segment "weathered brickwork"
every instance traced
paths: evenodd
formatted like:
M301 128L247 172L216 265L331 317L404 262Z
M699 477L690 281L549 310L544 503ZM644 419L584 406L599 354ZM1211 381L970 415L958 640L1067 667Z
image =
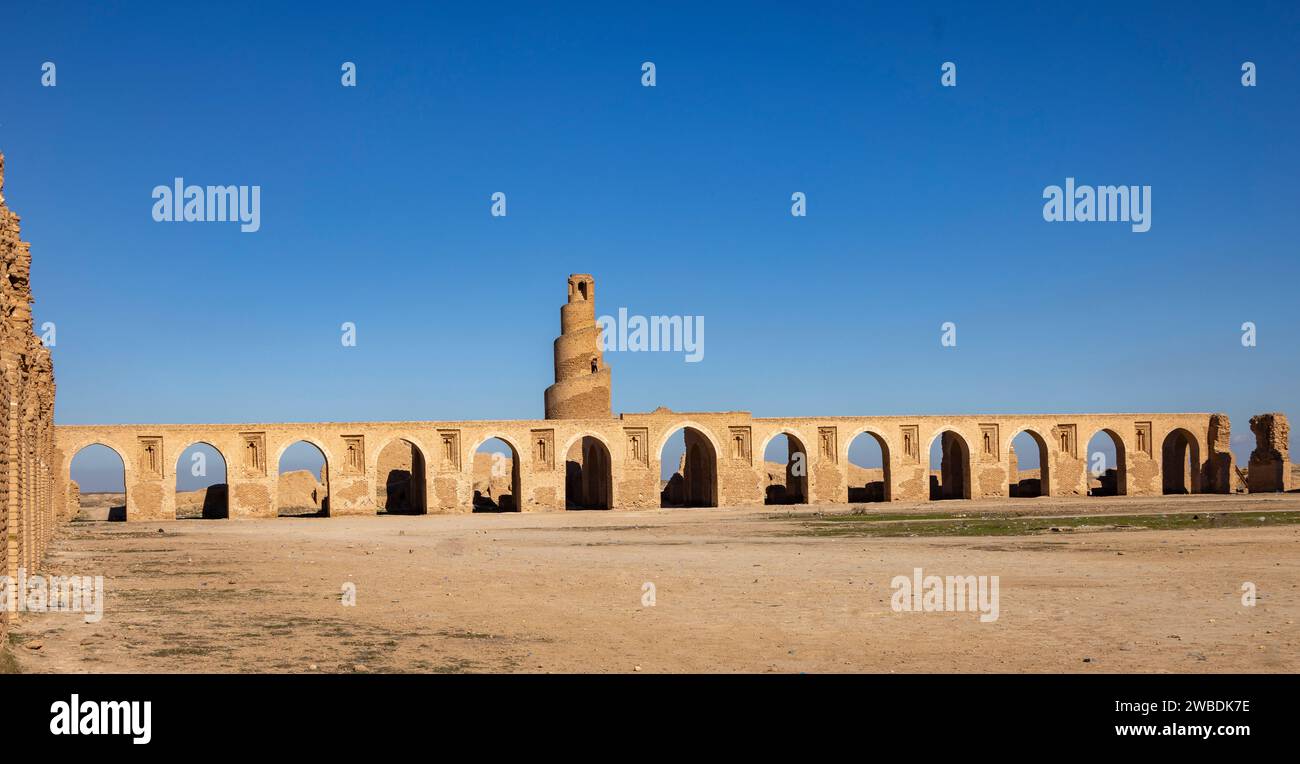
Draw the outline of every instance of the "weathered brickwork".
M612 509L639 509L661 507L661 459L665 443L678 429L687 428L684 477L675 503L700 506L756 505L764 503L764 465L761 458L770 440L784 433L794 449L804 449L808 473L798 484L813 503L848 503L849 483L843 461L851 439L869 432L883 447L886 498L895 502L930 500L930 445L943 436L952 462L942 470L951 498L1007 498L1013 477L1010 438L991 439L986 452L984 436L991 424L1013 436L1026 429L1036 435L1048 463L1042 492L1049 496L1087 496L1089 472L1086 444L1096 432L1107 431L1117 440L1116 493L1146 497L1163 493L1228 493L1213 460L1229 456L1213 449L1212 422L1223 428L1227 418L1207 413L757 418L746 412L674 412L663 408L653 412L587 419L182 425L57 426L60 477L67 485L71 458L84 447L98 442L116 451L126 467L127 520L161 520L175 518L177 460L186 448L201 441L217 449L227 462L231 517L276 517L276 469L282 452L300 439L313 444L325 455L329 515L365 515L381 511L385 476L378 457L391 442L406 441L418 454L426 491L417 510L434 513L471 512L473 507L473 455L481 443L495 436L510 445L520 511L565 510L565 473L555 455L599 444L609 458L594 461L605 470ZM364 463L349 462L355 452Z
M600 331L594 310L595 294L594 280L590 274L574 274L569 277L567 302L561 307L561 334L554 342L554 362L555 382L544 393L545 417L550 419L611 417L611 372L605 365L599 343Z
M34 332L31 308L30 269L31 261L29 244L20 240L20 217L9 210L4 199L4 156L0 155L0 288L0 366L4 375L0 390L0 411L5 419L0 428L0 572L15 581L19 568L34 571L42 558L49 539L58 522L66 518L65 478L56 478L58 466L66 461L56 452L53 416L55 387L50 353ZM0 632L15 614L0 612ZM9 601L14 602L11 589Z
M1251 428L1256 437L1256 447L1249 458L1248 475L1250 490L1254 492L1271 492L1291 490L1291 464L1289 460L1289 424L1284 414L1275 412L1254 416L1250 421Z

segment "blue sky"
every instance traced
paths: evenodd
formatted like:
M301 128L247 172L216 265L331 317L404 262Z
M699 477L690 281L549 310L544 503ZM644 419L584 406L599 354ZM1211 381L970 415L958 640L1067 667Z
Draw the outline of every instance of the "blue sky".
M1241 459L1249 452L1248 416L1267 410L1300 412L1296 278L1300 10L1288 2L1190 7L1097 2L1073 7L890 4L664 3L633 5L440 4L436 7L317 3L308 12L274 4L39 3L8 8L0 57L0 148L7 156L6 196L33 247L36 321L57 324L58 423L540 418L567 273L594 273L598 312L705 316L706 356L697 364L670 353L610 353L616 411L744 409L762 415L1204 410L1230 413ZM1152 185L1153 227L1141 235L1118 223L1044 223L1042 190L1069 177L1081 183ZM197 184L261 185L261 231L241 234L236 224L153 222L151 189L178 176ZM958 64L958 87L939 86L942 62ZM340 86L341 62L357 63L358 87ZM940 346L940 324L957 323L958 347ZM491 217L489 196L507 193L508 217ZM1240 65L1256 62L1259 86L1242 88ZM57 87L40 87L42 62L57 63ZM1241 347L1242 322L1257 323L1258 347ZM790 216L792 192L808 194L807 217ZM657 87L641 87L641 62L656 63ZM340 324L357 323L357 347L341 346Z

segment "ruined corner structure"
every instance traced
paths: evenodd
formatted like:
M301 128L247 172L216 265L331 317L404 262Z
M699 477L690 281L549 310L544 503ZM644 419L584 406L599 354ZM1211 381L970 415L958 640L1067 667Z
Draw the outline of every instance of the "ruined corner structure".
M50 353L33 331L29 244L20 240L20 218L7 208L3 194L4 156L0 155L0 278L0 362L4 378L0 390L0 411L5 419L0 426L0 574L15 582L19 569L36 570L56 525L66 518L61 511L68 505L58 492L65 483L67 462L57 450L53 418L55 387ZM0 612L0 630L16 614Z
M1288 491L1292 489L1291 470L1289 459L1289 426L1285 415L1275 412L1253 416L1250 421L1250 427L1256 438L1256 446L1250 457L1248 467L1249 483L1252 491L1274 492L1279 491Z

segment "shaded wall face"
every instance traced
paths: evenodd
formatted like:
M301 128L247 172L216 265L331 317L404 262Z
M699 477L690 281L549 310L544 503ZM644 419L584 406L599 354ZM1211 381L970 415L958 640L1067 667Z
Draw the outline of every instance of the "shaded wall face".
M685 503L689 506L716 506L717 460L712 446L703 434L692 428L687 428L684 433L686 458L683 477L685 484Z
M376 478L376 503L388 512L400 514L419 514L427 511L427 472L424 457L416 446L404 440L397 440L385 446L379 455Z
M786 482L787 500L796 503L804 503L808 501L808 462L811 457L802 443L796 437L786 434L787 447L785 477Z
M1181 432L1176 431L1167 437L1162 447L1162 458L1163 492L1167 494L1185 494L1194 492L1199 487L1199 467L1193 467L1193 463L1199 463L1196 446Z
M601 441L594 437L584 436L572 446L566 459L565 492L565 507L573 509L610 509L613 505L613 489L612 462L609 452Z
M594 438L585 437L582 442L584 457L583 468L584 490L584 503L591 508L609 508L612 504L612 485L611 464L608 453L603 444Z
M941 493L943 499L954 499L969 498L970 494L967 488L969 477L969 464L965 450L957 435L946 431L942 436L941 449Z
M709 468L698 444L693 444L687 447L686 467L684 476L686 481L686 502L692 506L710 506L709 494L708 475Z

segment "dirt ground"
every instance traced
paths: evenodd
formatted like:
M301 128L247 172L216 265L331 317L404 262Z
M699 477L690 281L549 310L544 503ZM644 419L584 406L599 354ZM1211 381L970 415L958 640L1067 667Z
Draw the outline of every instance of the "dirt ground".
M106 577L105 617L96 624L67 613L26 614L9 637L19 670L28 672L1295 672L1300 666L1300 524L1199 530L1086 530L991 536L873 538L809 533L814 511L849 513L844 507L641 511L139 523L77 522L59 531L45 573ZM1259 496L1061 499L873 505L872 512L1028 512L1038 515L1300 510L1300 494ZM999 575L1000 618L988 624L971 612L893 612L890 581L919 567L928 575ZM1257 586L1257 605L1242 605L1243 582ZM356 584L356 606L341 604L346 582ZM654 584L654 605L642 604L646 583Z

